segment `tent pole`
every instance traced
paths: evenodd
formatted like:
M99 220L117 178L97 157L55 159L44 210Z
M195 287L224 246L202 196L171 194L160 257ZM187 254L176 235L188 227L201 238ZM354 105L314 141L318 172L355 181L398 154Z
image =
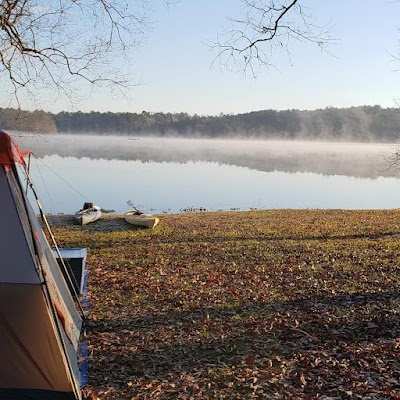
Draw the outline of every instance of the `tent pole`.
M28 159L28 165L26 171L28 177L30 170L31 156L31 152L29 152ZM28 194L29 182L28 178L27 180L26 185L26 192L25 190L26 195Z
M74 282L72 282L73 275L71 269L67 267L61 254L55 239L42 208L38 195L30 177L29 171L25 169L25 172L27 177L27 181L35 197L43 223L44 223L49 234L56 251L59 258L62 263L63 267L67 272L68 279L70 283L74 293L75 300L77 301L82 318L86 320L85 312L82 305L77 292L75 288Z

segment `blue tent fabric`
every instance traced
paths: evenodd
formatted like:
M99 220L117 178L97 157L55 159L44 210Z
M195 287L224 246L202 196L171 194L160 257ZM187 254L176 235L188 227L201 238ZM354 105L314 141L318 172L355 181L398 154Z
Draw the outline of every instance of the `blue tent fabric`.
M82 360L79 365L80 371L80 379L81 387L87 386L89 378L88 365L88 341L81 341L80 346L80 359ZM84 273L84 277L82 295L82 303L83 309L86 316L88 313L89 306L88 293L88 281L89 271L85 269Z

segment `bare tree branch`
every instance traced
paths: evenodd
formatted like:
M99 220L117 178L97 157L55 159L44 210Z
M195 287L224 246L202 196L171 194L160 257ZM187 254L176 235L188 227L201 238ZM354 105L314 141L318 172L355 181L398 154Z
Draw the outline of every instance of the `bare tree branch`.
M318 46L321 50L328 51L328 46L336 41L330 35L331 26L317 26L312 16L302 4L303 0L242 0L244 15L243 19L229 19L232 25L231 29L225 29L223 33L212 46L218 53L216 58L225 68L246 72L250 71L254 75L254 67L259 66L273 67L273 50L284 49L290 58L289 44L293 40L312 43Z
M150 25L149 17L148 0L0 0L0 82L10 81L17 97L20 89L31 90L41 86L52 85L65 94L70 93L72 79L82 79L92 84L125 86L127 81L120 69L113 67L113 62L122 55L129 60L130 50L142 41Z

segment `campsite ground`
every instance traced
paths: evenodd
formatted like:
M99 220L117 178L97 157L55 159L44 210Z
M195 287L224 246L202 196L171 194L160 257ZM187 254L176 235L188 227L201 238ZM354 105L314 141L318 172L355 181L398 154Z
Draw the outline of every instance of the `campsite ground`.
M55 216L50 218L60 247L87 247L88 253L90 311L84 334L89 343L89 386L85 390L86 398L93 399L392 399L400 398L400 340L399 299L400 266L399 262L400 210L354 211L328 210L273 210L267 211L197 213L160 216L161 222L154 230L136 229L126 223L121 216L109 216L91 225L83 227L72 225L72 216Z

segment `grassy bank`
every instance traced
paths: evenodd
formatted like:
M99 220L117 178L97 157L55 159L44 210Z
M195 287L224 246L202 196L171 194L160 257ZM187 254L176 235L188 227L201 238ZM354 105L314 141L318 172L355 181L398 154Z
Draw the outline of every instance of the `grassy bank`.
M71 225L69 217L53 217L52 221L59 244L66 247L82 246L88 249L90 313L85 332L90 352L88 398L113 399L363 399L400 399L399 251L400 211L279 210L267 211L182 214L161 216L161 223L153 230L136 230L118 217L110 217L83 228Z

